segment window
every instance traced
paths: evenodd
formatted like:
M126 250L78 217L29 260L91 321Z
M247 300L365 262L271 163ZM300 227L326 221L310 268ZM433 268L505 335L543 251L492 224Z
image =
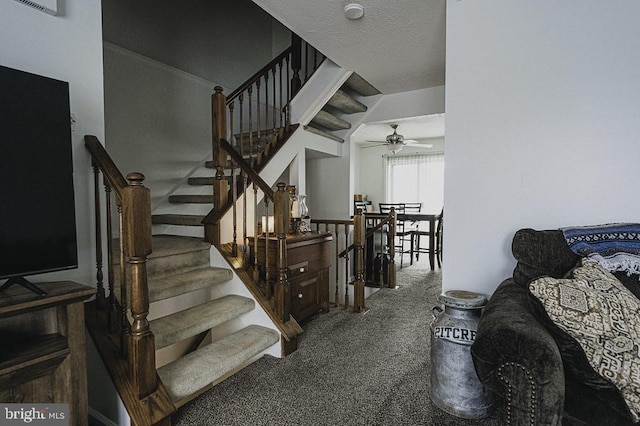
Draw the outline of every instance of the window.
M444 154L416 154L414 155L395 155L386 157L386 201L394 203L403 202L422 202L422 212L437 214L443 209L444 178Z

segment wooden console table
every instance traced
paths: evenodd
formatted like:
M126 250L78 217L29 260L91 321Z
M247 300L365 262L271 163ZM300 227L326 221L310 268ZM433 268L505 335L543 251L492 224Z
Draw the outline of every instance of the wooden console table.
M290 287L291 301L291 314L297 321L302 322L320 311L327 311L329 307L329 270L331 263L330 250L331 232L310 232L303 234L288 234L286 238L287 264L287 276ZM258 263L261 275L264 280L268 268L271 286L277 275L276 263L277 246L278 242L276 236L269 236L268 265L265 269L265 237L261 235L258 239ZM254 238L248 238L252 253L256 253L253 248Z
M40 296L19 286L14 286L0 292L0 402L9 403L69 403L69 425L85 426L88 422L85 332L83 301L96 293L95 288L66 281L36 284L48 294Z

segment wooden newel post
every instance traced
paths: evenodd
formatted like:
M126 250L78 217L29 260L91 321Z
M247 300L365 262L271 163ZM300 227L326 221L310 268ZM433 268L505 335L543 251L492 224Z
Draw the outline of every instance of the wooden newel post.
M364 219L362 214L362 210L358 209L354 218L354 236L355 258L354 304L353 312L363 312L365 309L365 300L364 289L365 285L364 276L364 244L366 232Z
M396 223L397 214L394 208L392 206L390 213L391 219L389 229L390 229L388 239L389 237L389 254L390 258L388 268L388 288L395 288L396 284L395 250Z
M289 232L290 223L290 197L288 192L286 192L286 184L282 182L278 182L276 191L274 194L274 231L277 236L281 233L286 234Z
M148 255L152 253L152 237L150 190L142 185L144 177L141 173L130 173L126 176L130 186L124 187L123 198L124 241L129 260L131 271L131 313L133 320L128 344L129 362L129 376L134 384L137 395L141 399L154 392L157 388L154 337L150 330L147 318L149 311L149 298L146 263Z
M280 233L277 237L278 241L277 254L277 279L274 286L275 307L276 315L282 322L286 322L289 320L291 311L290 294L290 287L288 282L287 273L286 237L286 234Z
M288 193L285 190L286 184L280 181L277 185L277 190L274 194L274 230L278 240L277 255L276 261L277 275L274 287L275 309L277 317L284 322L288 322L290 315L290 290L286 272L287 268L286 233L288 233L289 225L289 202L290 198Z
M229 187L224 175L224 167L227 161L227 153L221 148L220 139L227 139L226 114L226 98L222 91L222 87L216 85L212 99L212 161L216 172L213 187L213 210L217 212L221 210L226 204L228 200ZM205 225L205 240L218 246L221 242L220 229L220 223Z

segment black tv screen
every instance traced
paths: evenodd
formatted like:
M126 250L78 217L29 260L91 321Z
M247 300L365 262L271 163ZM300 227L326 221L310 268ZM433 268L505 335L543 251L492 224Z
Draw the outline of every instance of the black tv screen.
M0 67L0 279L13 279L40 273L63 270L77 267L77 249L69 95L69 83L1 66Z

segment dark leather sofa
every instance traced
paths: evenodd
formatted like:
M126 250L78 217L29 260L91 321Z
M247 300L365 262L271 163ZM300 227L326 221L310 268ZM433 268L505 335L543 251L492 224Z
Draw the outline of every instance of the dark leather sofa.
M527 284L533 279L543 276L561 278L576 265L580 258L569 249L560 230L537 231L532 229L520 229L514 236L512 243L512 252L517 262L513 275L498 286L482 313L475 342L471 348L471 354L478 377L489 388L504 399L504 423L510 425L633 425L627 406L614 385L596 375L594 371L575 371L575 361L569 353L563 349L567 342L558 336L549 332L532 306ZM636 296L640 298L640 283L637 275L629 277L624 273L615 273L616 277Z

